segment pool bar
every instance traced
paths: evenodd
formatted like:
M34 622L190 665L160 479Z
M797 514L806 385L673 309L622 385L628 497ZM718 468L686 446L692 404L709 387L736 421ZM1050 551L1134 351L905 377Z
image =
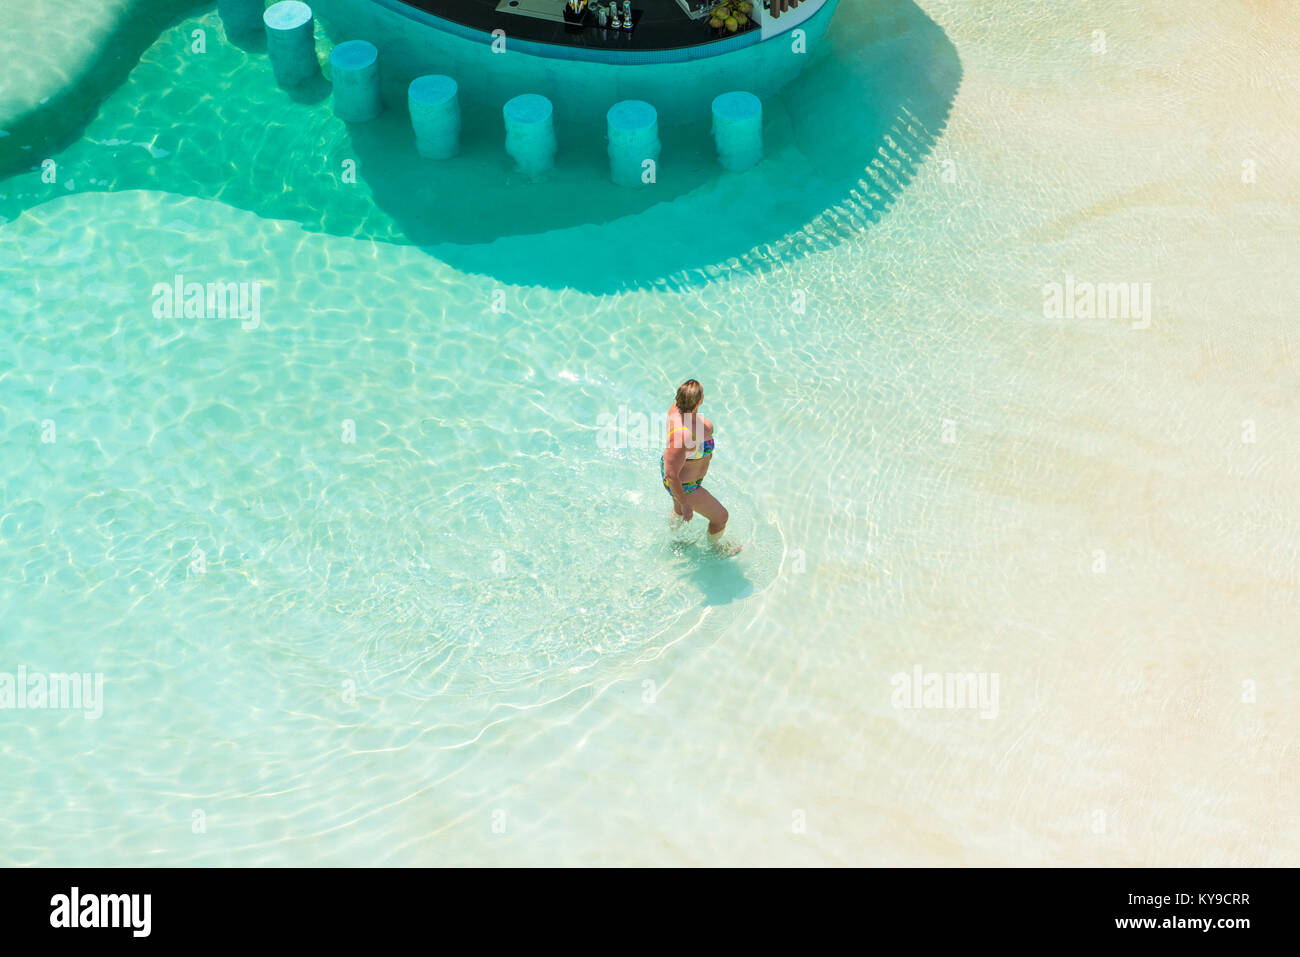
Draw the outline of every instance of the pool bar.
M329 57L335 115L349 123L367 122L383 112L384 83L402 82L418 154L431 160L458 154L463 92L480 104L508 91L502 106L506 150L525 177L540 179L552 168L557 147L555 119L558 112L578 122L592 122L591 111L603 106L612 181L629 187L653 182L660 152L659 129L665 99L670 123L701 119L700 93L710 93L710 118L720 164L729 171L747 170L762 159L762 95L774 93L807 57L809 28L819 39L838 0L811 0L782 15L783 27L749 3L753 22L740 14L740 0L722 7L707 0L671 0L679 16L655 20L656 11L613 2L592 8L586 0L500 0L485 20L489 0L439 0L439 7L449 7L482 26L527 24L530 40L518 40L498 26L476 38L463 35L469 28L396 0L317 0L316 6L371 15L346 22L370 29L384 47L342 28ZM218 12L232 37L262 28L276 82L289 89L319 76L313 7L299 0L281 0L264 9L262 0L219 0ZM394 6L411 12L411 25L427 20L450 43L425 45L420 57L390 20ZM605 72L602 80L555 92L561 70ZM746 68L760 53L795 70L752 73ZM528 3L530 16L502 13L500 8ZM612 21L629 27L612 44L608 37ZM730 29L735 20L719 18L735 11L748 29ZM454 72L410 72L440 66L460 67ZM485 58L499 58L498 69L484 70ZM728 87L732 79L746 81L744 90Z
M454 76L462 101L500 109L508 99L528 91L551 99L557 123L598 125L613 104L627 99L655 104L661 124L706 123L713 97L735 90L746 90L766 101L803 71L821 42L839 0L807 0L773 18L763 6L767 0L750 0L746 26L734 33L712 28L707 13L693 18L684 6L713 0L631 0L632 29L600 27L600 12L587 7L581 25L564 24L565 0L312 0L311 9L333 41L367 40L380 50L385 100L397 104L413 79L426 75ZM262 0L221 0L219 8L228 30L261 30ZM514 1L533 15L506 12ZM592 0L605 12L613 7L611 0Z

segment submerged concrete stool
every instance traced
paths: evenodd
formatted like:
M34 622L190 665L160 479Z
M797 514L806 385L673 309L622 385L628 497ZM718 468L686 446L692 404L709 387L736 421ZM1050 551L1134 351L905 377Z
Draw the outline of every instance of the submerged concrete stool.
M503 108L503 113L506 131L505 150L516 162L523 173L535 179L553 167L557 145L553 121L553 108L549 98L536 94L522 94L507 101Z
M724 168L734 171L745 170L757 164L763 157L762 132L762 104L758 97L749 92L735 91L719 95L712 101L713 133L720 163Z
M453 78L443 75L427 75L418 77L411 82L408 89L408 105L418 153L424 158L439 159L455 156L458 151L461 128L461 116L458 98L458 85Z
M650 159L657 166L661 149L656 108L649 103L638 100L625 100L615 104L607 111L607 127L608 149L612 181L620 185L643 185L646 181L643 176L646 169L645 162Z
M263 26L264 0L218 0L217 5L219 15L224 25L227 36L242 36L255 33Z
M376 118L382 111L378 56L377 48L371 43L363 40L350 40L333 47L330 57L335 115L347 122L363 122Z
M283 87L293 87L319 73L319 65L316 57L313 13L308 5L298 0L281 0L265 10L263 16L269 56L277 83Z

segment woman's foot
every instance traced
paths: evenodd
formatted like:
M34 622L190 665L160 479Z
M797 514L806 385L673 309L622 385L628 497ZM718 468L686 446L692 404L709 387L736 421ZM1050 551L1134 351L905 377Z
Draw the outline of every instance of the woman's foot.
M742 546L723 537L725 533L721 531L715 534L709 534L708 538L710 546L720 557L729 558L741 551Z

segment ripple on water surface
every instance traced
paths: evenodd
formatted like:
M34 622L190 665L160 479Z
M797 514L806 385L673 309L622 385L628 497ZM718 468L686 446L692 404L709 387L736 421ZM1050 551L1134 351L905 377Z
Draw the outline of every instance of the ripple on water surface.
M98 225L86 243L55 244L17 265L41 287L74 265L112 285L72 287L58 315L42 309L38 295L16 297L19 367L5 380L12 410L7 439L24 451L6 471L3 578L13 587L36 583L35 608L54 590L90 589L78 612L109 653L177 662L167 634L212 616L218 633L284 660L306 684L333 688L346 677L375 692L395 690L412 697L464 696L467 711L529 703L581 681L571 676L661 650L710 612L767 586L782 560L781 533L744 491L745 455L722 440L709 487L730 506L743 553L730 562L711 555L700 518L674 540L658 472L658 446L602 448L595 425L630 386L567 370L592 367L581 344L612 316L489 310L490 291L408 249L368 275L369 245L334 239L328 251L335 283L311 282L298 268L314 241L214 204L166 202L140 193L71 197L42 207L15 225L35 252L46 235L75 235L88 217ZM151 289L170 271L207 276L252 234L267 245L264 325L251 333L232 320L158 319L151 314ZM431 286L481 305L431 323L422 304ZM58 442L42 445L30 424L58 422ZM171 240L181 222L192 239L181 247ZM107 315L103 299L127 301ZM487 360L492 374L466 372Z

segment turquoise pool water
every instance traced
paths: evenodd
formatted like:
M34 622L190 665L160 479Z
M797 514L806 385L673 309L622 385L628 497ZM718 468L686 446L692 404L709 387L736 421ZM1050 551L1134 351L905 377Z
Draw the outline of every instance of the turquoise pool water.
M160 33L75 138L39 143L0 185L0 436L0 669L103 673L103 717L36 709L0 711L0 861L6 864L829 863L1297 863L1294 794L1297 444L1294 391L1295 131L1295 13L1279 5L1221 2L1194 24L1122 3L1019 5L843 0L823 50L798 82L768 105L768 160L744 177L716 172L706 129L666 130L659 183L636 192L606 184L599 130L565 130L555 176L525 184L506 165L495 116L467 112L464 154L431 173L399 113L351 130L332 117L325 86L291 97L275 87L264 52L226 44L214 12L186 15ZM708 486L729 506L743 554L730 563L669 532L654 443L641 440L636 417L661 415L685 376L702 379L719 446ZM892 707L890 676L914 668L1000 674L998 717ZM1045 318L1042 285L1071 278L1152 285L1152 320ZM257 285L257 323L163 309L155 289L185 281Z

